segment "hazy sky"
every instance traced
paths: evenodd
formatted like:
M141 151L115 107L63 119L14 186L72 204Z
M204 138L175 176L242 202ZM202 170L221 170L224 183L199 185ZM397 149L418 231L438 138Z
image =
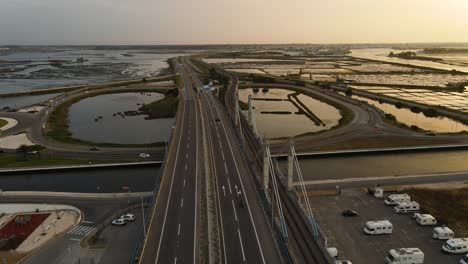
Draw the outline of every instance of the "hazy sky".
M210 44L233 43L340 43L401 42L468 42L468 0L0 0L0 44Z

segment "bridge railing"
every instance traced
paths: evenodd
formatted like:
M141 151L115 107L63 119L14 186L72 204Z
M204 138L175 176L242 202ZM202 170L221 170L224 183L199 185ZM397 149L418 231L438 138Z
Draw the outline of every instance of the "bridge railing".
M154 193L149 204L146 209L142 210L145 214L143 226L144 224L145 228L142 228L139 235L134 247L133 252L129 260L129 264L134 264L139 258L141 254L147 234L149 231L149 226L151 219L151 210L155 205L156 198L159 194L160 184L161 179L162 181L163 173L167 165L168 154L172 145L175 129L175 125L170 133L168 141L170 145L166 145L163 161L160 168L159 173L159 177L156 178L154 188ZM180 118L181 109L184 107L179 98L179 103L176 114L174 120L174 124L177 124L181 117Z

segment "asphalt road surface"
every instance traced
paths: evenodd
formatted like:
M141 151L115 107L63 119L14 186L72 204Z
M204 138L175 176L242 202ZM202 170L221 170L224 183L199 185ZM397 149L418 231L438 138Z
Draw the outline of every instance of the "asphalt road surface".
M79 246L80 240L84 238L98 226L108 220L116 212L126 208L135 204L140 204L140 197L126 198L99 199L83 198L68 198L64 197L54 198L45 198L37 196L25 197L14 197L0 196L0 203L6 203L10 202L19 203L34 203L65 204L74 206L81 210L83 217L78 225L68 230L61 236L51 241L39 250L26 259L24 263L31 264L39 264L48 263L52 264L73 263L78 263L78 258L93 258L98 256L88 249L83 249ZM121 252L129 257L123 261L113 263L128 263L130 255L135 245L138 234L129 234L127 242L117 245L110 243L108 248L113 252ZM120 234L111 233L110 237L118 237ZM134 228L139 229L136 225L129 228ZM135 221L132 225L140 223Z
M238 141L235 136L231 122L227 115L225 108L221 106L211 93L201 93L201 99L207 118L207 124L212 150L212 159L215 164L216 188L220 211L222 235L222 246L224 253L224 260L228 263L281 263L281 258L278 253L274 238L262 208L250 173L243 159Z
M179 63L176 67L182 78L184 83L179 103L176 131L173 135L173 140L163 177L160 190L152 214L146 242L144 246L140 263L198 263L198 222L199 200L199 173L201 169L199 165L201 157L200 151L201 133L200 129L199 112L191 80L187 73Z

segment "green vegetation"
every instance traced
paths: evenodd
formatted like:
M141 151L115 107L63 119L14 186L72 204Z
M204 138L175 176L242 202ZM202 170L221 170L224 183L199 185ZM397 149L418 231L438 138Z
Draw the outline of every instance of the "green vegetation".
M274 83L276 82L275 78L266 76L262 76L251 74L250 77L254 83Z
M13 155L7 155L3 154L5 155L0 155L0 168L28 167L60 166L71 165L89 164L90 162L94 164L101 163L111 163L111 161L101 161L82 159L72 159L50 158L42 157L39 155L28 155L25 159L23 156Z
M468 187L457 189L434 189L414 188L405 190L416 200L421 203L421 208L426 212L431 214L440 222L446 224L455 231L458 237L464 237L468 236L468 217L468 198ZM454 208L459 208L462 210L454 210Z
M213 66L209 71L209 76L212 80L216 80L217 81L221 84L224 85L228 85L229 83L229 79L226 75L220 74Z
M165 97L161 100L156 101L143 106L138 110L149 116L146 119L170 118L175 116L175 112L177 111L178 99L178 89L172 89L165 92Z
M69 132L68 117L68 113L70 106L77 102L86 98L106 94L111 94L131 92L138 92L142 90L130 89L126 90L112 91L108 91L89 93L69 100L57 106L54 111L50 115L46 127L46 136L55 141L64 143L85 145L89 146L110 147L141 147L143 144L120 144L110 143L92 142L73 138L71 133ZM165 104L166 108L161 106L154 106L155 108L166 109L166 112L172 111L172 108L166 99ZM158 142L150 144L144 144L145 146L154 147L163 146L165 142ZM150 91L146 89L145 92Z
M7 120L2 119L0 119L0 128L3 127L9 123L6 121Z
M468 53L468 49L462 49L464 48L459 49L455 48L425 48L423 51L423 53L430 54L457 54Z
M412 60L419 60L432 61L436 62L443 61L443 59L439 58L430 57L422 56L418 56L415 52L407 51L403 51L405 52L397 53L390 52L388 56L391 57L395 57L403 59Z

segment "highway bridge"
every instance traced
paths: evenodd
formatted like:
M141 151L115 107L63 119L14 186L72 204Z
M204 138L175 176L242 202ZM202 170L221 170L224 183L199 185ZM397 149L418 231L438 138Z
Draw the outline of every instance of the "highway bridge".
M210 93L201 92L202 84L191 63L184 59L175 59L176 70L182 83L175 128L165 164L159 191L151 210L146 237L142 243L139 263L283 263L283 258L276 241L275 234L263 209L251 172L247 166L233 127L227 112L217 99ZM211 179L215 182L215 201L206 201L206 192L201 192ZM213 215L217 216L214 222L202 221ZM207 207L211 204L217 205L214 211Z

